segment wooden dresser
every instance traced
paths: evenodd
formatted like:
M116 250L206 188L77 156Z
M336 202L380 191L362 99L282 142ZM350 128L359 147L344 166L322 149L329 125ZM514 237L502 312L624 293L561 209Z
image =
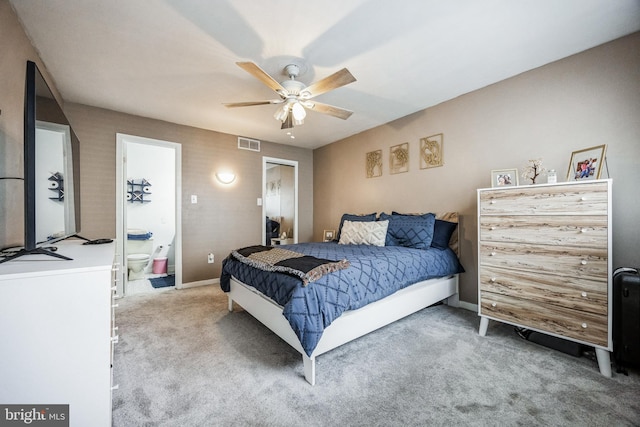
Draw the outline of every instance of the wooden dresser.
M600 371L605 376L612 376L609 353L612 349L611 246L611 180L594 180L589 181L484 189L478 189L478 302L481 319L479 334L485 336L490 319L496 320L595 347Z

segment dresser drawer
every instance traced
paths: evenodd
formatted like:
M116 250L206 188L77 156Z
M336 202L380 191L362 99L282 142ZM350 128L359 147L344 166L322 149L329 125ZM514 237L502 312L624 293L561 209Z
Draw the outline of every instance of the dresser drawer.
M556 274L564 276L599 278L606 282L608 275L607 247L593 248L583 245L578 247L572 246L539 245L515 243L489 242L480 242L479 249L480 266L487 266L502 267L534 271L544 274Z
M553 214L557 213L565 215L606 215L608 211L608 186L606 182L598 182L596 183L585 183L573 185L530 186L514 187L497 190L481 191L479 197L481 215L506 214L516 213L522 215Z
M604 315L599 315L527 300L514 297L499 295L483 291L481 300L480 315L485 316L517 325L555 334L587 343L604 347L608 347L608 317Z
M584 277L559 276L547 274L541 274L529 271L487 267L482 267L480 275L480 288L482 295L486 292L508 296L516 296L521 299L545 304L573 309L606 316L608 311L608 305L607 280L591 280Z
M479 222L479 238L481 242L513 242L581 247L606 248L608 243L608 220L606 216L576 216L568 217L557 215L540 216L530 215L505 215L501 216L481 216Z

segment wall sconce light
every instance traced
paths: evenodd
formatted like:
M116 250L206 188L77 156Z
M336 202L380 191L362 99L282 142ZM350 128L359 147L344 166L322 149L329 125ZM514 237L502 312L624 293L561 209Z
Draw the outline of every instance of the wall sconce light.
M220 183L225 184L230 184L234 181L236 177L234 173L226 172L215 173L216 178Z

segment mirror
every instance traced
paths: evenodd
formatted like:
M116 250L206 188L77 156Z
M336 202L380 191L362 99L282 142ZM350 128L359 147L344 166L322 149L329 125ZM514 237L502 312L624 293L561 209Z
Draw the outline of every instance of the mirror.
M296 214L297 210L296 183L296 165L282 163L276 160L265 161L263 209L265 219L265 245L292 244L297 242L297 221Z

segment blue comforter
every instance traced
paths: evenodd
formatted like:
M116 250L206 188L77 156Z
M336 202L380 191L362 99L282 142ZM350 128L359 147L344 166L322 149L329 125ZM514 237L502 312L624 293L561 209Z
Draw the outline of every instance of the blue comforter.
M334 260L349 259L350 267L326 275L304 287L299 278L282 273L269 273L246 265L229 256L222 263L221 287L224 292L229 292L231 276L244 283L251 285L283 307L283 314L298 337L307 355L311 355L326 328L345 311L357 309L419 281L456 274L464 271L452 249L415 249L398 246L342 245L332 242L306 243L282 246L284 248L319 258Z

